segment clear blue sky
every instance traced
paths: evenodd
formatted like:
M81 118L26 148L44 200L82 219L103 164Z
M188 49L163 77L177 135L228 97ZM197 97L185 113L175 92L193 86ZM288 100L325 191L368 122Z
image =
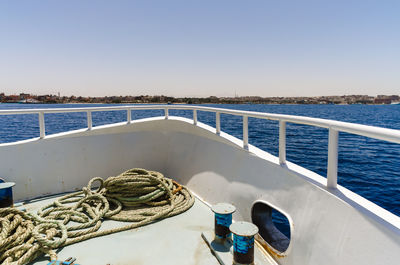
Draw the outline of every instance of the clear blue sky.
M0 91L8 94L23 92L41 94L45 93L89 96L159 94L174 96L233 96L236 90L238 95L281 96L307 96L353 94L400 94L400 1L353 1L349 0L311 1L250 0L234 1L203 0L193 1L87 1L10 1L0 1Z

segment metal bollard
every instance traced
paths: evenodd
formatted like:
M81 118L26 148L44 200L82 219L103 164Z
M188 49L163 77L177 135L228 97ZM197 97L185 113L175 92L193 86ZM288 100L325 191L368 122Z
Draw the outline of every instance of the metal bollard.
M16 184L13 182L3 182L5 183L0 183L0 208L12 207L13 205L13 198L12 187Z
M233 234L233 264L238 265L250 265L254 264L254 237L258 232L258 227L252 223L240 221L235 223L230 226L230 230Z
M231 233L229 229L229 227L232 223L232 215L236 210L236 209L233 205L226 203L218 203L212 207L212 210L215 214L215 240L218 242L223 244L227 239L231 239Z

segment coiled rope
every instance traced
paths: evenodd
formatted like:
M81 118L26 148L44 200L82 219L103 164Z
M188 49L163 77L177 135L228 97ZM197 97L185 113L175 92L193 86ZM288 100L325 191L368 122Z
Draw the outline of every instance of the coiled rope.
M55 249L96 237L102 236L139 227L169 217L179 214L189 209L194 203L194 197L187 188L155 171L148 171L144 169L131 169L115 177L110 177L104 181L100 178L93 178L81 191L61 197L38 211L37 215L24 212L14 208L8 208L0 209L0 265L22 265L32 261L41 255L46 254L53 260L57 259ZM129 224L112 229L101 230L102 223L105 219L128 222ZM96 191L92 191L93 182L99 182L100 186Z

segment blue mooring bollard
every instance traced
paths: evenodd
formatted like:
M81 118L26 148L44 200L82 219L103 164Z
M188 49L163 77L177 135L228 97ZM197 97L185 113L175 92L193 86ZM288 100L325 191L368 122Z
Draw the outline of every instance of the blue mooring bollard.
M13 182L2 182L4 183L0 183L0 208L12 207L13 205L13 198L12 187L16 184Z
M221 243L224 243L226 239L231 239L231 233L229 229L229 227L232 223L232 215L236 210L236 209L233 205L226 203L218 203L212 207L212 210L215 214L215 240Z
M238 265L250 264L254 264L254 237L258 232L258 227L252 223L240 221L235 223L230 226L230 230L233 234L233 264Z

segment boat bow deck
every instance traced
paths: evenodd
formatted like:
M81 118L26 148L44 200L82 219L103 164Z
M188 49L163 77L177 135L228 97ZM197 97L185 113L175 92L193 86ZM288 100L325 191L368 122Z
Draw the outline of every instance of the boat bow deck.
M83 265L94 264L99 265L103 264L118 265L161 264L166 265L171 264L178 264L215 265L219 264L218 262L201 236L202 232L212 233L214 224L214 217L210 209L205 203L198 199L196 199L195 203L191 209L179 215L159 221L149 225L134 229L88 240L62 248L57 250L58 260L64 260L69 257L73 257L77 258L76 263ZM54 198L45 199L26 204L18 208L24 208L31 213L35 213L38 209L54 200ZM104 221L101 229L109 229L117 226L126 225L126 223L108 220ZM49 262L49 257L41 257L29 264L47 265Z

